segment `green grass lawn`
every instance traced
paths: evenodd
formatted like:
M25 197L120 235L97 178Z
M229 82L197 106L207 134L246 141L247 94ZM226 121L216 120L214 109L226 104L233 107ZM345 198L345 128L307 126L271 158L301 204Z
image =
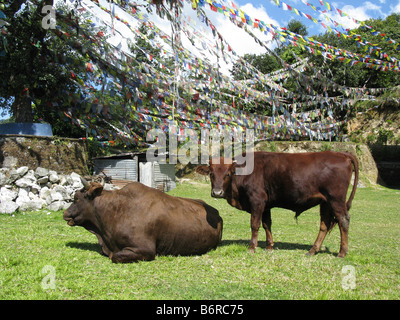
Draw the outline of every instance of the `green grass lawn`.
M272 230L275 242L275 252L264 251L265 233L260 228L259 247L254 255L247 250L250 234L250 215L229 206L225 200L210 198L210 185L200 183L194 184L184 183L169 193L185 197L200 198L218 209L224 220L223 241L217 249L201 256L182 257L160 256L153 261L128 264L114 264L106 257L102 256L95 236L80 227L69 227L62 218L62 212L50 212L46 211L19 213L14 216L0 215L0 299L233 299L400 299L400 191L381 188L370 188L358 189L352 206L349 239L349 252L345 259L336 258L340 242L338 226L325 239L321 253L311 257L304 255L312 246L319 229L319 211L317 207L303 213L296 222L293 212L281 209L272 209Z

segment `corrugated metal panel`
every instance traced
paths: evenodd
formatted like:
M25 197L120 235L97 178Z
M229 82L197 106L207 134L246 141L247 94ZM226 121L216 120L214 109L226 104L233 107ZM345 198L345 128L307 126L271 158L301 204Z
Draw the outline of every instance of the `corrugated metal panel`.
M154 187L153 176L153 162L140 162L139 165L139 181L143 184L150 187Z
M95 169L94 167L95 174L99 174L102 172L116 180L123 180L138 181L137 174L137 159L136 157L133 159L94 159Z
M154 162L153 169L153 187L164 191L168 191L176 187L175 180L175 165L173 164L159 164L158 162Z

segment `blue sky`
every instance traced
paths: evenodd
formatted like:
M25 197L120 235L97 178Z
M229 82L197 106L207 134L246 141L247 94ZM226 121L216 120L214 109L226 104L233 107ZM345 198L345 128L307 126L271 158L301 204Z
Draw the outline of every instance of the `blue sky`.
M252 18L256 18L268 23L281 27L285 27L291 19L297 19L307 26L309 36L325 33L326 29L319 23L315 23L301 14L299 15L287 9L286 5L282 5L282 2L306 14L311 15L314 19L319 20L333 28L334 24L328 23L323 13L314 10L305 3L309 3L322 11L327 10L326 6L322 6L318 0L279 0L281 7L277 7L274 0L216 0L226 4L227 6L232 7L231 3L234 1L237 6ZM372 18L385 18L392 13L400 13L400 0L352 0L348 1L338 0L328 0L327 2L334 8L341 10L347 14L349 18L345 16L341 17L335 9L325 13L325 15L341 24L346 28L355 28L359 25L354 22L351 18L362 21ZM231 22L222 15L213 13L207 8L206 12L210 13L209 18L214 22L216 27L235 51L240 55L247 53L261 54L267 52L242 30L233 26ZM255 33L263 41L271 39L264 35ZM268 45L272 47L276 45L273 43Z
M400 0L352 0L348 1L338 0L328 0L327 2L336 8L341 10L346 13L351 17L361 21L371 18L384 18L394 12L400 13ZM279 22L280 26L284 26L293 18L301 21L308 27L309 35L313 35L325 32L324 28L321 24L317 24L302 16L299 16L293 12L283 10L276 5L274 1L270 0L234 0L241 8L255 8L262 14L264 11L270 18ZM327 21L320 13L315 11L303 2L307 2L326 11L326 7L321 5L319 0L283 0L283 2L307 14L309 14L318 20ZM340 17L336 10L327 13L332 19L346 26L354 27L358 26L352 20L345 17Z

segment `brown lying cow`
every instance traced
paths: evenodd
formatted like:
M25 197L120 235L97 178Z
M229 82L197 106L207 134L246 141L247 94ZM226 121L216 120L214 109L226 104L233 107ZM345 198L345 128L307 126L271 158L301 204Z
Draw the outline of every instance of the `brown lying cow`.
M222 219L216 209L199 200L180 198L171 196L137 182L130 183L118 191L104 191L102 184L93 182L80 191L76 192L74 202L64 213L63 219L71 226L81 226L96 235L104 255L108 256L115 263L135 262L139 260L153 260L156 254L161 255L187 255L202 254L215 247L220 243L222 235Z
M211 159L210 166L199 166L196 170L199 174L210 175L212 187L211 196L218 198L225 198L229 204L239 209L251 213L251 221L252 237L249 250L253 251L257 246L258 232L261 222L266 232L267 249L272 250L274 243L271 232L271 214L270 209L274 207L289 209L296 212L296 218L304 211L319 204L321 220L320 229L317 239L308 254L313 255L318 252L327 233L338 222L341 235L341 243L339 257L344 257L348 251L348 233L350 216L348 212L355 194L358 178L358 161L353 155L339 152L324 151L326 152L289 154L283 153L254 152L249 159L254 159L254 168L251 174L245 175L235 175L235 169L240 166L230 160L225 162L223 158ZM353 170L354 165L355 176L352 191L346 204L346 197Z

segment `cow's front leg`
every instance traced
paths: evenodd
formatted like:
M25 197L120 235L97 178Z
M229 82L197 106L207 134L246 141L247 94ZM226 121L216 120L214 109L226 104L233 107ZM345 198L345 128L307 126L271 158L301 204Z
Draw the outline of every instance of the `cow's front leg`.
M111 253L109 257L112 261L114 263L126 263L142 261L147 261L154 260L155 258L155 250L139 249L137 248L127 247L116 253Z
M111 250L107 247L101 236L95 233L97 237L97 238L102 250L102 254L106 256L109 256L111 254Z
M256 247L258 246L258 233L261 223L261 221L262 211L258 210L251 213L251 223L252 237L250 243L249 251L252 252L254 252Z

